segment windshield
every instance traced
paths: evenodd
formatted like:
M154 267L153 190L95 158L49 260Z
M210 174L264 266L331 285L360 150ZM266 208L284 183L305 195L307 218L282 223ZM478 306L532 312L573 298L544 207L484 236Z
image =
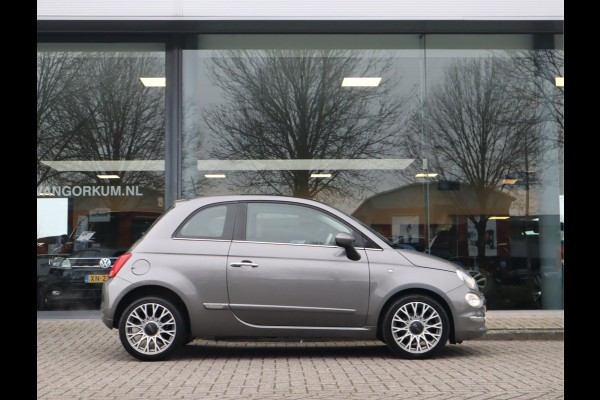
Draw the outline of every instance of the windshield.
M350 218L354 221L358 223L365 228L370 232L377 236L380 240L384 241L387 245L393 248L400 248L400 246L396 245L386 238L380 233L373 228L364 223L353 216L345 212L334 207L336 210Z

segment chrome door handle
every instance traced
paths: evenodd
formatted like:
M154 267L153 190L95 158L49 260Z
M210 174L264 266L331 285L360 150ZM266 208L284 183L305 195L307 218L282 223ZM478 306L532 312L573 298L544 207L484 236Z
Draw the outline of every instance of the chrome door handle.
M244 261L237 263L231 263L230 266L233 267L249 267L254 268L258 267L258 264L253 263L250 261L244 260Z

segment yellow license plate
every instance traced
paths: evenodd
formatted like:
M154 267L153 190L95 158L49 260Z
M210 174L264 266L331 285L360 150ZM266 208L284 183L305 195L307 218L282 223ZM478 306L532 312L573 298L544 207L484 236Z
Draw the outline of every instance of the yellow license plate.
M102 283L108 280L109 275L86 275L85 280L86 283Z

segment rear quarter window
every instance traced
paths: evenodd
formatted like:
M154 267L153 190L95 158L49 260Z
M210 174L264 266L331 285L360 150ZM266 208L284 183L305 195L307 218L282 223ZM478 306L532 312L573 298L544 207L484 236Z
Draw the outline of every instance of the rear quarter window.
M231 231L228 216L235 212L234 205L226 204L210 206L198 210L191 214L181 225L173 236L177 238L216 239L231 239Z

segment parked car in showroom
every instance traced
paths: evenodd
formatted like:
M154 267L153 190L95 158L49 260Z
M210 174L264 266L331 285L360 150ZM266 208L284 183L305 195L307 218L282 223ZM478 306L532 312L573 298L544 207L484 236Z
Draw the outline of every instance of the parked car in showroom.
M483 335L486 331L484 297L471 276L455 264L426 254L393 248L390 242L347 214L319 202L297 198L268 196L222 196L176 201L135 244L115 262L103 287L101 308L102 320L108 328L118 329L121 343L130 354L141 360L163 360L182 345L196 338L324 337L335 338L379 339L385 342L394 354L409 358L424 358L433 355L449 342L454 344Z
M113 264L127 249L97 247L99 248L89 248L75 252L63 257L58 256L48 260L49 267L48 274L44 276L38 276L37 297L38 310L45 310L57 307L63 307L93 305L97 308L101 298L102 284L108 279L108 275Z

